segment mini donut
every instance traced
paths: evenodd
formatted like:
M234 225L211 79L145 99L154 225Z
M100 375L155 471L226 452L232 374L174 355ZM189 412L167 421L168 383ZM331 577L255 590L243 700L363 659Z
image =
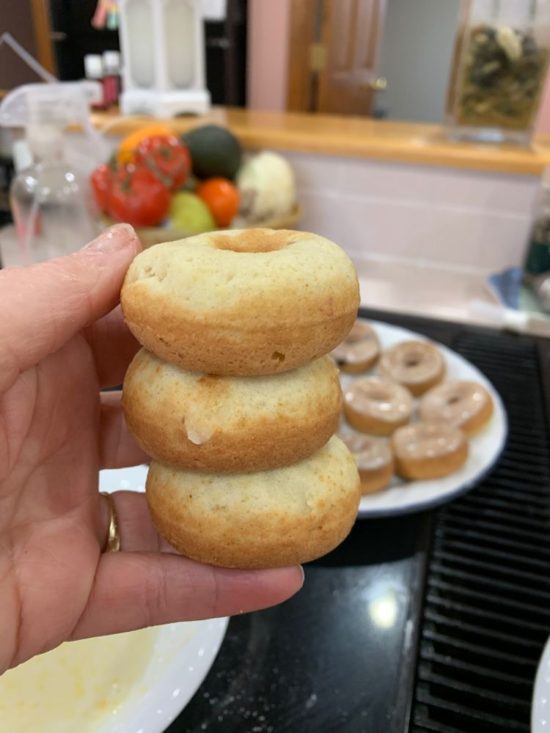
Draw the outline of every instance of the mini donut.
M421 419L429 421L440 420L460 428L468 437L472 436L482 429L489 421L493 412L493 401L488 391L480 384L468 381L457 381L443 384L431 389L421 400L419 412Z
M387 350L381 357L379 364L379 370L382 375L408 388L414 396L419 396L438 383L443 379L445 372L445 364L442 354L434 345L423 341L410 340L401 342Z
M158 356L187 370L220 375L266 375L291 370L331 351L346 335L354 323L359 303L359 286L354 266L346 254L333 242L313 234L288 230L248 229L212 232L147 248L134 259L128 270L121 293L122 309L130 330L144 347Z
M203 563L217 566L242 569L280 567L308 562L329 552L346 537L355 521L361 494L355 460L342 441L334 435L328 443L310 457L286 467L263 472L227 474L184 471L156 462L151 463L146 485L146 494L151 515L159 532L183 555Z
M468 456L468 443L462 431L455 426L440 422L420 422L402 427L395 431L391 440L396 463L396 471L401 477L411 480L433 479L443 477L456 471L464 465Z
M363 495L375 493L387 487L391 480L394 472L394 459L389 443L386 439L348 433L340 435L354 457L357 463L361 484L361 491Z
M187 372L141 349L134 358L125 375L122 401L128 427L144 450L156 460L182 468L217 471L256 471L279 467L298 461L314 452L327 442L337 429L341 410L341 392L337 369L328 355L316 360L301 368L276 375L260 377L223 377Z
M357 320L345 340L333 350L331 355L336 362L337 366L345 373L359 373L367 370L373 366L379 358L380 352L380 344L376 333L372 327L363 321Z
M405 387L380 377L365 377L354 381L344 390L344 414L349 424L360 432L382 436L390 435L395 429L409 422L413 407L413 400L411 395Z

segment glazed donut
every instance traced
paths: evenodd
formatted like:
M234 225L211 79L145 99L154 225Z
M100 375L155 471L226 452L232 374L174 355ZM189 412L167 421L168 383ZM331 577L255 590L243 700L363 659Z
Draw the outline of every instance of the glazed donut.
M208 473L179 470L157 462L151 464L146 486L147 499L153 520L160 533L181 553L199 562L230 568L265 568L287 566L310 561L330 551L346 537L355 521L360 498L359 478L354 458L341 440L334 436L328 443L310 457L286 467L263 472L231 474Z
M419 396L442 380L445 373L445 362L439 350L429 342L411 340L400 342L382 354L379 364L380 373L384 376L407 387L414 396Z
M344 372L349 373L359 373L367 370L373 366L378 359L380 352L380 344L376 333L372 327L363 321L356 320L356 321L351 331L343 342L333 350L331 355L336 362L337 366Z
M342 433L341 436L354 457L357 463L361 484L361 493L365 495L377 492L387 487L391 480L394 472L394 459L389 443L386 439L347 433Z
M422 398L419 412L421 419L429 421L440 420L458 427L469 437L481 430L489 421L493 412L493 401L487 390L480 384L468 381L447 382L432 389Z
M344 414L349 424L360 432L381 436L389 435L397 428L409 422L413 407L413 400L411 395L405 387L380 377L368 377L355 380L344 390Z
M144 450L156 460L183 468L216 471L256 471L280 467L300 460L320 449L337 429L341 410L341 391L336 367L327 355L298 369L276 375L261 377L221 377L188 372L161 360L142 348L131 362L125 377L122 402L128 427Z
M454 426L439 422L419 422L397 429L392 437L392 448L395 456L397 473L405 479L416 480L440 478L456 471L463 466L468 456L468 444L462 431Z
M220 375L266 375L291 370L331 351L347 334L353 325L359 303L359 288L354 266L343 250L327 239L310 233L285 230L249 229L213 232L150 247L138 255L130 265L121 293L122 310L130 329L141 344L160 358L188 370Z

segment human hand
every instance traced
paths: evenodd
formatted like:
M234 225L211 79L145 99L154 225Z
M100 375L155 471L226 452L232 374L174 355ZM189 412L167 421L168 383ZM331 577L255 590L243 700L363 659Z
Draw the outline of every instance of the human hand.
M121 383L129 361L139 347L126 327L116 303L127 266L141 247L133 230L127 225L116 225L78 253L34 266L0 271L0 672L67 640L125 631L151 625L232 614L262 608L285 600L300 588L304 579L300 568L253 571L233 571L204 566L180 556L161 539L151 523L143 494L120 492L113 494L121 539L121 552L104 552L110 516L109 502L98 492L98 469L136 465L147 460L126 430L120 404L120 393L99 391Z

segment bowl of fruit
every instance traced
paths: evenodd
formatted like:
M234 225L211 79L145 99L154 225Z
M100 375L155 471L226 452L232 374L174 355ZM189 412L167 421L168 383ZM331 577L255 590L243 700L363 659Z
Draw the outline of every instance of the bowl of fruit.
M293 170L287 160L276 152L266 151L245 156L237 139L227 128L212 124L196 127L179 138L167 125L155 123L146 126L124 138L109 161L97 167L91 174L91 184L96 203L106 224L118 221L130 223L137 229L144 246L217 229L255 227L290 228L296 225L300 217L300 208L296 201L296 188Z

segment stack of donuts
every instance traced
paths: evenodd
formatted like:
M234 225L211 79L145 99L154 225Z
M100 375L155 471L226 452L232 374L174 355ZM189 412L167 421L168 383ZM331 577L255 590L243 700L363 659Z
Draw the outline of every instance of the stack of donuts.
M468 381L443 381L447 370L443 356L434 344L418 340L403 341L382 352L376 332L368 323L358 320L343 343L333 351L333 358L343 373L353 375L345 387L343 411L347 425L340 434L357 459L363 494L374 493L387 487L395 473L405 480L419 480L440 478L460 469L468 458L468 440L486 426L493 412L492 398L483 385ZM374 368L376 373L368 376L360 376L365 372Z
M123 403L128 428L152 459L146 485L148 505L157 530L180 552L195 560L222 567L267 568L306 562L330 551L345 538L354 523L361 496L355 459L337 436L342 400L338 372L328 353L347 335L355 320L360 297L355 269L343 251L329 240L304 232L253 229L211 233L153 247L138 255L129 268L121 294L123 312L130 329L143 346L129 366L124 382Z

